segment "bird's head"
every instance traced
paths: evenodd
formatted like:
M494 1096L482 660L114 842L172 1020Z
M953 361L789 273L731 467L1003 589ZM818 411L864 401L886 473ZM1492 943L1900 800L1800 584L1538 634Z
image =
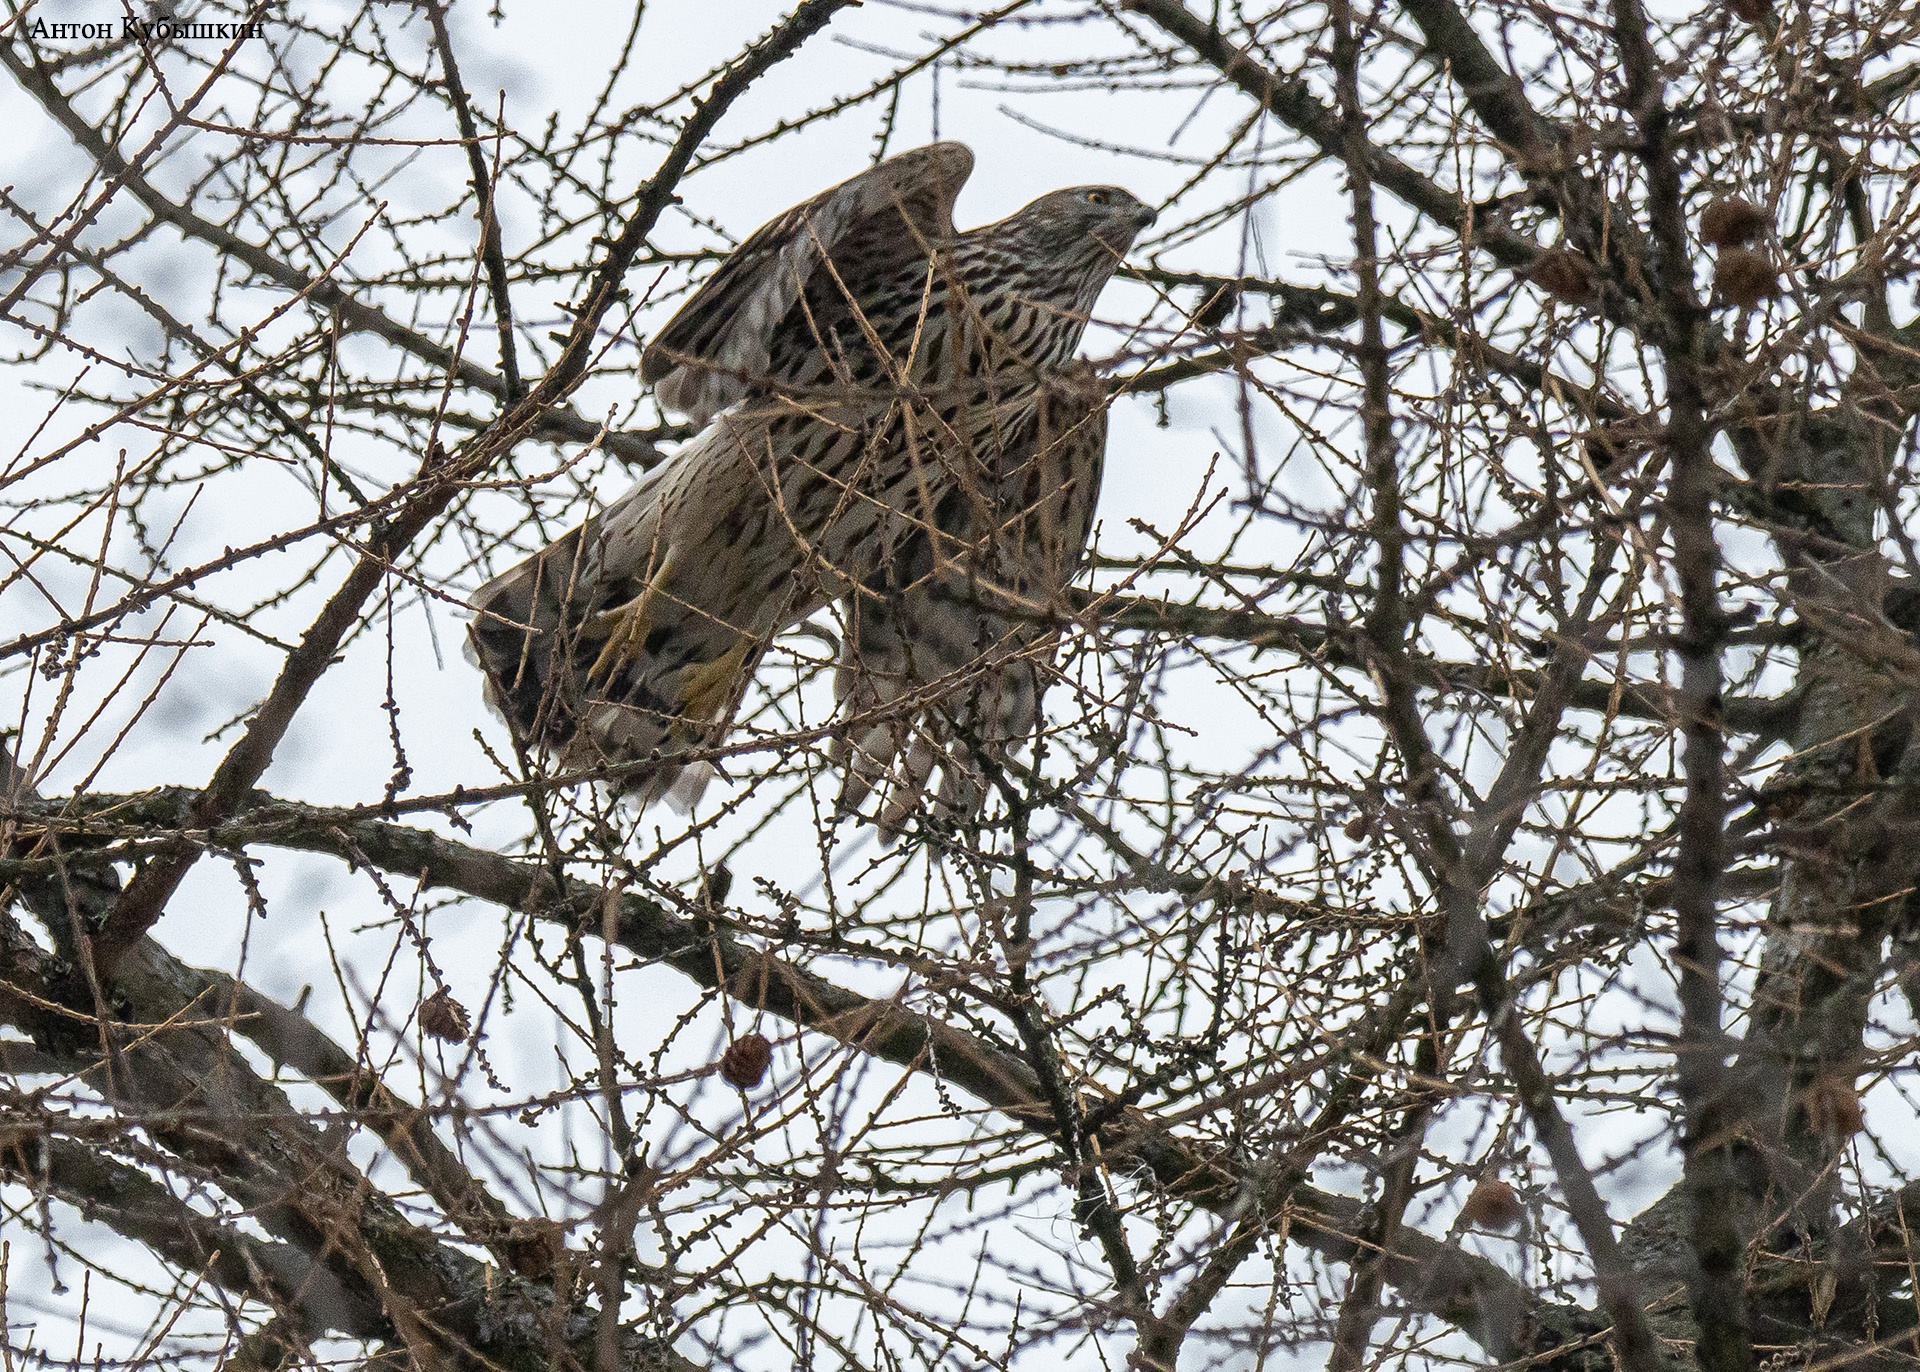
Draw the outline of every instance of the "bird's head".
M1096 300L1138 235L1156 218L1154 211L1121 187L1083 186L1055 191L1037 199L1006 219L960 236L956 253L969 289L987 309L1038 309L1051 323L1044 329L1011 328L1009 336L1023 339L1016 347L1026 362L1047 367L1065 362L1077 345Z
M1156 220L1155 212L1125 189L1114 186L1080 186L1054 191L1030 203L1006 222L1016 224L1043 241L1050 251L1064 257L1084 252L1115 265L1142 231Z

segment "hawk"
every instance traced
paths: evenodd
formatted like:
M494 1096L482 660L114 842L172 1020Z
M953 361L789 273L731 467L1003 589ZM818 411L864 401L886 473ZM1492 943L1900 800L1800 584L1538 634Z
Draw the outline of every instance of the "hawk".
M685 755L719 744L771 639L837 601L845 627L836 680L843 713L831 752L847 776L842 805L853 808L891 777L881 823L894 830L939 766L944 804L975 804L979 760L1030 731L1057 636L1046 615L1084 556L1105 440L1104 387L1074 355L1096 297L1154 212L1117 186L1053 191L1000 222L956 233L952 206L974 160L964 144L941 143L899 154L795 207L747 237L644 350L641 370L662 405L705 427L612 505L476 592L470 642L496 704L522 744L573 765L614 765L625 789L690 804L709 771Z

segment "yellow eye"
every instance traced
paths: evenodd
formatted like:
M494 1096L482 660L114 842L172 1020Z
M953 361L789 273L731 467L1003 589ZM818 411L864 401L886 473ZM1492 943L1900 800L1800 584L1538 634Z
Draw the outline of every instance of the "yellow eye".
M1095 189L1086 192L1086 199L1090 204L1103 206L1109 204L1110 198L1108 191Z

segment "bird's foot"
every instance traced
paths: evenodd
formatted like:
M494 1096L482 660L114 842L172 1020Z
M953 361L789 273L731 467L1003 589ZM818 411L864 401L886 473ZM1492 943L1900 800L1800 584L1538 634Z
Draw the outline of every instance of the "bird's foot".
M590 638L605 635L606 640L588 672L588 681L599 684L612 680L624 662L640 656L652 627L654 608L674 564L674 555L670 550L637 596L623 604L595 615L586 622L585 631Z

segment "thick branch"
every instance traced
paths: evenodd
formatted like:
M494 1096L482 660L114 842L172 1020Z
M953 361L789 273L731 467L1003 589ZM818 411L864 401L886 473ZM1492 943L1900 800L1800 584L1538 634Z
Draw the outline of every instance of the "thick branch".
M1125 0L1124 7L1149 19L1215 69L1268 112L1303 135L1330 158L1344 158L1344 134L1340 119L1301 80L1273 72L1233 46L1219 30L1177 0ZM1458 234L1469 231L1467 198L1435 182L1394 155L1369 146L1364 153L1369 178L1414 209ZM1480 218L1471 222L1472 240L1504 264L1521 270L1530 264L1540 251L1536 243L1499 223Z
M339 816L256 795L243 820L208 838L227 846L257 843L369 862L434 888L458 892L573 929L607 931L617 945L647 961L663 962L702 987L726 991L742 1002L910 1070L930 1072L1039 1132L1050 1133L1054 1122L1039 1083L1017 1052L890 1001L870 999L742 942L711 921L680 918L645 896L578 884L560 890L550 869L372 818L344 824ZM1209 1209L1232 1212L1259 1195L1273 1225L1328 1259L1347 1261L1355 1252L1360 1203L1295 1180L1271 1196L1228 1160L1185 1144L1138 1110L1114 1111L1095 1098L1080 1107L1099 1124L1100 1151L1110 1167L1137 1156L1169 1190ZM1546 1306L1491 1263L1404 1229L1381 1269L1410 1305L1454 1322L1497 1358L1510 1359L1593 1336L1598 1328L1581 1310ZM173 814L167 796L151 803Z
M395 1335L380 1306L364 1289L341 1282L335 1273L291 1244L264 1243L191 1208L146 1172L116 1160L92 1144L52 1135L52 1122L19 1116L0 1121L0 1175L34 1191L43 1188L188 1273L203 1273L236 1296L257 1300L295 1318L306 1337L332 1334L367 1340L389 1340Z
M1625 75L1629 111L1640 127L1653 234L1664 270L1649 273L1659 301L1656 338L1665 364L1671 477L1668 507L1681 610L1681 720L1686 793L1681 805L1672 889L1683 1027L1675 1074L1686 1113L1684 1171L1691 1202L1691 1239L1695 1261L1688 1274L1692 1311L1700 1332L1697 1359L1704 1372L1747 1372L1755 1363L1745 1295L1744 1195L1732 1159L1743 1111L1726 1069L1727 1047L1722 1031L1718 891L1726 861L1725 824L1727 806L1720 707L1725 616L1719 602L1713 499L1717 482L1700 367L1705 319L1691 283L1679 168L1667 139L1669 119L1646 14L1637 0L1616 0L1614 26Z

